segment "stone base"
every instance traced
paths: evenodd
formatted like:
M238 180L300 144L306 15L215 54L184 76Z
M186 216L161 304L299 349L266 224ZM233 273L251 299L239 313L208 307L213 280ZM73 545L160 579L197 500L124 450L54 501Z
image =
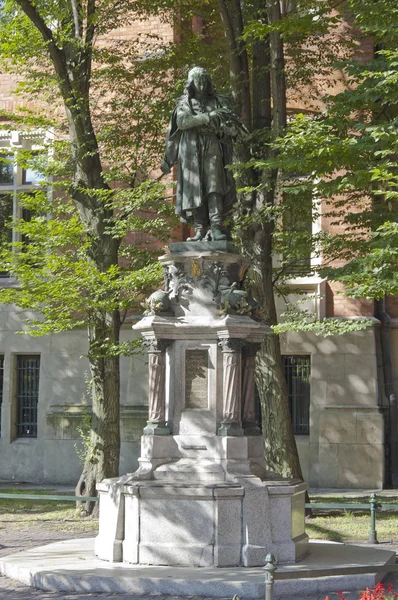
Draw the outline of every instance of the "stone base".
M238 249L230 241L226 240L219 241L212 241L190 242L175 242L170 244L170 253L185 253L189 252L202 253L215 253L220 252L227 253L225 252L234 253L238 254Z
M264 569L260 567L251 569L235 568L219 570L214 568L172 567L147 566L118 563L112 565L95 559L93 552L93 539L66 540L41 547L31 548L13 555L0 558L0 573L34 587L49 591L78 592L80 597L84 589L84 594L103 593L117 597L121 594L140 597L144 594L190 597L194 595L204 598L231 598L236 594L242 598L264 600L265 590ZM307 597L313 593L313 600L339 590L362 590L366 587L372 588L388 572L388 564L395 565L395 552L366 547L354 546L325 542L311 542L309 555L296 565L278 565L277 576L274 586L275 597Z
M301 483L265 482L252 475L235 476L234 482L218 483L197 483L157 481L137 481L126 485L124 480L106 480L98 486L100 497L100 519L99 534L96 539L95 552L100 559L111 561L122 561L135 564L206 567L246 567L263 566L265 554L272 551L279 562L296 562L308 553L308 537L304 532L304 500L306 485Z
M166 424L165 422L157 422L147 421L147 424L143 430L144 435L154 435L158 436L163 435L170 435L170 429Z
M217 432L219 436L243 436L244 432L240 424L235 422L222 422Z
M242 425L243 426L244 434L247 436L261 436L262 434L261 430L257 422L253 421L244 421Z

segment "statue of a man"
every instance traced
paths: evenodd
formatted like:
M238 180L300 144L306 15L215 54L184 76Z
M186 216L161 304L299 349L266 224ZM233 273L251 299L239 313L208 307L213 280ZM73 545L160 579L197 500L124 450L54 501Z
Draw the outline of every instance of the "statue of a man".
M192 223L196 234L187 241L215 240L225 240L227 236L222 229L223 220L237 198L234 180L231 171L224 167L232 162L232 151L233 141L244 129L233 111L230 98L215 91L210 76L205 69L196 66L189 72L184 95L178 99L172 115L166 139L166 150L162 163L162 173L170 173L171 167L177 163L178 167L176 201L176 212L183 222Z

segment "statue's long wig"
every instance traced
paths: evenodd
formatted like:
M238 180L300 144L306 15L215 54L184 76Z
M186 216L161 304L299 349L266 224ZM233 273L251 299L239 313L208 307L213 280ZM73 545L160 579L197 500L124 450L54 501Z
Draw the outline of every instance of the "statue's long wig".
M186 85L184 91L185 95L187 95L189 102L193 98L194 94L193 83L193 79L195 75L205 75L207 82L207 87L206 92L209 97L215 94L215 89L211 79L210 75L207 70L201 67L194 67L188 73Z

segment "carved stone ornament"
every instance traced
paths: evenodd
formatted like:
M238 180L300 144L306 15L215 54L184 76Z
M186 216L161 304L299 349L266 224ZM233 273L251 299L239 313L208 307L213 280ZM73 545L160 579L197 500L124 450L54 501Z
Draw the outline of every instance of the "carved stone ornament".
M149 338L143 340L143 344L146 349L148 353L161 353L165 352L166 348L172 343L171 340L165 339Z
M200 265L198 260L192 259L191 268L191 270L192 276L197 277L199 277L201 274L201 270Z
M165 360L164 353L160 352L154 352L149 354L149 361L148 365L149 371L148 411L148 417L150 422L165 422Z
M144 429L144 435L168 435L170 431L165 422L165 379L166 371L165 350L170 340L147 339L143 342L148 351L148 373L149 377L148 386L148 420L147 425Z
M155 290L146 300L144 305L146 309L144 312L145 315L153 315L170 311L171 307L170 303L170 299L168 293L163 290Z
M224 338L219 341L218 344L220 347L223 353L240 353L244 344L244 343L241 339L231 338Z
M163 267L164 287L164 291L170 301L173 301L179 304L181 294L189 291L189 284L193 284L193 277L185 273L184 264L182 263L176 263Z
M244 275L243 269L244 265L235 274L235 278L238 277L238 281L234 279L233 269L225 268L218 263L212 263L208 269L198 279L203 288L211 288L213 299L221 315L231 314L239 314L252 316L257 305L250 299L246 290L242 289L242 282L240 277Z
M260 345L258 344L246 344L242 354L242 421L250 424L255 423L256 419L255 392L255 357L257 349Z
M180 294L188 290L189 288L188 283L192 283L192 277L186 274L184 270L184 266L180 264L176 264L168 266L167 277L167 286L166 290L168 293L170 299L174 299L178 303L180 298Z
M240 368L241 366L239 353L235 352L224 354L223 367L223 388L224 392L223 397L223 422L240 422L241 416L241 377Z
M230 313L245 314L251 315L252 309L246 300L247 296L247 292L245 290L239 289L239 284L235 282L229 286L220 286L219 291L218 306L220 314L224 314L225 315Z
M201 285L204 289L209 287L212 292L213 300L217 303L219 299L220 295L220 286L222 285L222 281L224 281L224 288L225 284L230 285L231 283L228 277L226 270L218 263L213 262L210 266L198 279Z

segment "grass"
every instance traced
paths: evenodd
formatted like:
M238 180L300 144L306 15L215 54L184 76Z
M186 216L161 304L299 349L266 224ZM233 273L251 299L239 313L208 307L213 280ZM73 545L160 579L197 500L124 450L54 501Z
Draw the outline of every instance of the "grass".
M53 501L47 500L7 499L0 498L0 524L7 524L19 529L36 524L61 531L69 531L72 533L97 531L98 527L98 520L90 517L81 516L74 502L58 500ZM0 493L8 493L36 495L71 495L69 494L60 494L55 490L41 489L30 490L1 489Z
M306 531L311 539L321 539L338 542L361 541L367 541L369 537L370 523L370 511L365 511L333 508L314 512L312 517L306 517ZM376 513L376 527L378 540L385 543L398 542L398 512L384 511ZM356 497L346 497L336 496L318 497L311 498L311 504L321 503L348 504L361 504L369 502L369 497L360 496ZM397 504L398 510L398 497L379 497L378 502L389 504Z

